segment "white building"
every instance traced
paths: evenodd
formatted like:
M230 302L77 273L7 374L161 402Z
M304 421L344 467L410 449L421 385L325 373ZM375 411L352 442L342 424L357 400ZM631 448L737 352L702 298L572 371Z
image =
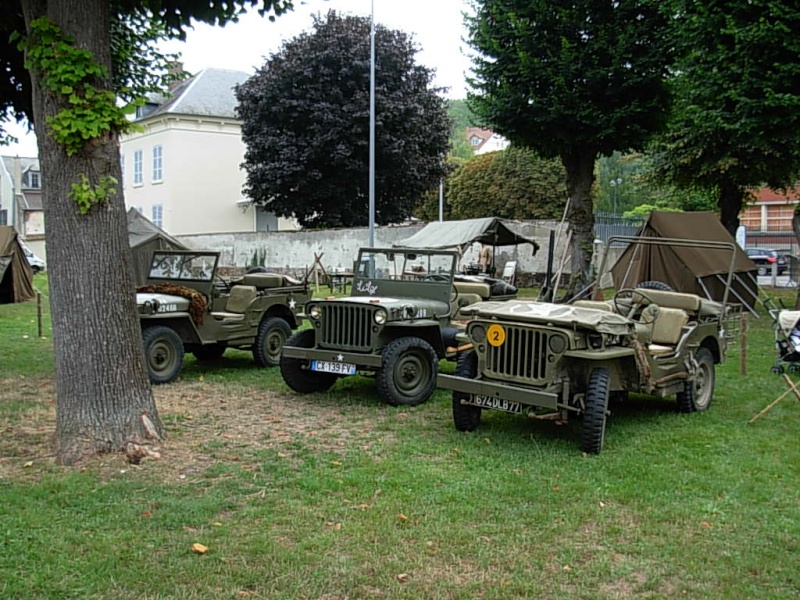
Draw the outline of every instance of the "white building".
M288 230L297 229L296 221L277 217L253 206L242 194L246 174L240 166L244 159L245 147L241 137L241 122L235 116L236 101L234 87L249 78L248 74L238 71L207 68L181 84L172 91L173 96L152 101L139 109L136 121L142 130L124 135L121 139L123 186L126 207L133 207L172 235Z

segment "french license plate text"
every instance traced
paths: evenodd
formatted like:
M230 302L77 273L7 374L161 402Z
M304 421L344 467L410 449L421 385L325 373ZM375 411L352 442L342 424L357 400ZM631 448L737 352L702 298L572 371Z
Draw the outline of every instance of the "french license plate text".
M327 361L321 361L315 360L311 362L311 370L321 372L343 375L352 375L356 373L356 365L353 364Z
M522 411L522 405L518 402L510 401L494 397L477 395L474 395L462 400L462 404L466 404L483 408L488 408L516 414L520 414Z

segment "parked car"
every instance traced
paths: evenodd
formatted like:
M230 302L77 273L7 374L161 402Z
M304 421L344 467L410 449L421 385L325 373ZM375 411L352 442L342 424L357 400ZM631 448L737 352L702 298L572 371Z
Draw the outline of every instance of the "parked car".
M784 255L773 249L755 248L747 248L746 252L748 256L758 267L758 275L768 275L772 273L772 265L777 263L777 274L781 276L788 268L788 264Z
M35 275L46 270L46 264L44 260L39 257L21 240L19 240L20 245L26 258Z
M198 361L214 360L222 356L227 348L250 350L257 365L263 367L278 365L284 342L298 326L298 316L310 296L307 284L284 275L267 273L249 273L234 279L223 279L217 272L219 252L206 252L166 250L154 252L147 284L138 287L136 296L149 377L152 383L169 383L178 377L183 364L184 351L192 352Z

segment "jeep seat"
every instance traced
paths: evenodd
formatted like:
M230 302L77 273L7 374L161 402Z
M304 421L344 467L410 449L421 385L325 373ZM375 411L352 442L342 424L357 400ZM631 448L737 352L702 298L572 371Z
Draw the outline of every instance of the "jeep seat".
M491 294L491 288L488 283L467 281L455 281L453 284L459 295L476 295L485 300L490 298Z
M652 355L659 355L668 354L674 351L676 346L680 340L683 332L683 328L688 324L689 317L685 310L672 308L659 307L655 320L652 325L651 340L648 350Z
M225 311L217 311L210 313L214 318L220 320L243 320L245 312L257 295L257 291L255 286L247 285L236 285L231 288L230 295L226 304Z
M252 273L243 275L242 284L245 286L252 286L258 289L264 289L280 287L284 286L284 276L272 273Z

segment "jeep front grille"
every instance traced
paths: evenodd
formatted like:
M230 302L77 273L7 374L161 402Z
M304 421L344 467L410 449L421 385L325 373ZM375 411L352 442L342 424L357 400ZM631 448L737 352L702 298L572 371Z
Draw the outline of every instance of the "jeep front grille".
M549 336L547 331L504 325L506 336L504 343L499 346L487 345L486 364L486 375L492 378L510 379L523 383L532 383L547 379L548 353L548 344Z
M357 351L371 350L372 342L373 310L369 308L357 305L331 303L325 306L321 321L321 337L320 346L327 348Z

